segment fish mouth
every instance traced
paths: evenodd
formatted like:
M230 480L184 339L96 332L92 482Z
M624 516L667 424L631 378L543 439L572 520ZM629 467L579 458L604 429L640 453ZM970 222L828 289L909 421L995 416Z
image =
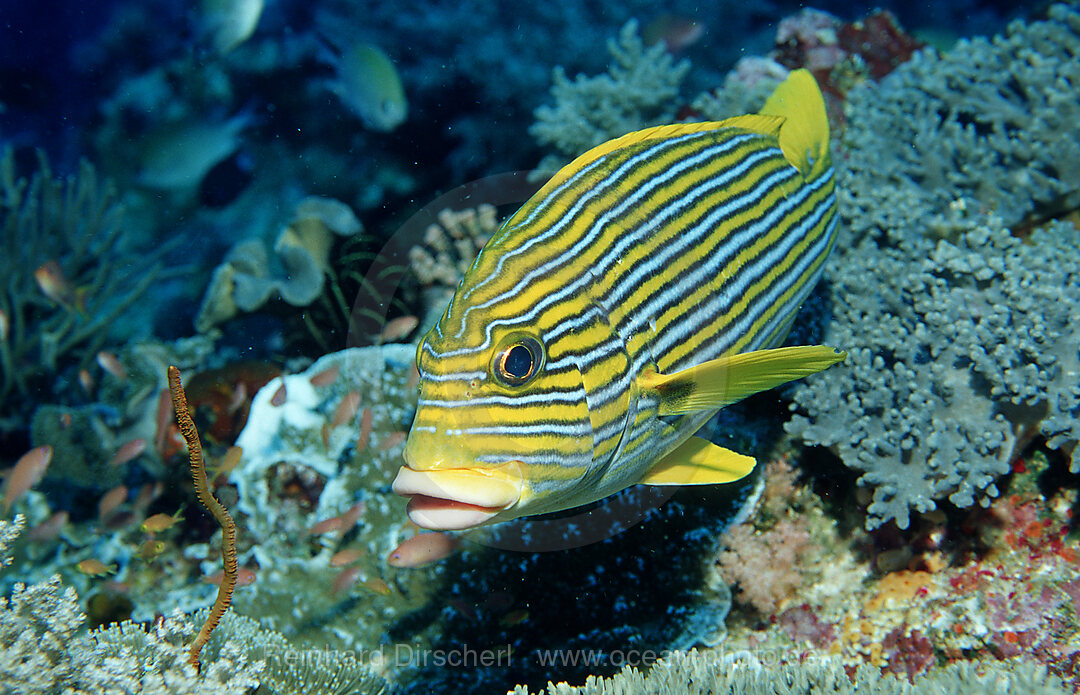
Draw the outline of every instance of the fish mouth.
M421 527L433 530L463 530L489 522L500 513L515 505L521 498L523 481L520 463L515 461L495 467L416 470L408 466L401 467L391 487L396 494L410 498L407 510L410 520Z

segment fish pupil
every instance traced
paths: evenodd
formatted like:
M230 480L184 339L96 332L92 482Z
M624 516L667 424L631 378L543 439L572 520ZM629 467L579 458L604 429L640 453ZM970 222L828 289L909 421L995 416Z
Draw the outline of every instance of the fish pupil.
M520 344L512 347L505 355L503 362L503 367L506 373L511 377L517 379L526 379L531 373L534 361L532 354L526 346Z

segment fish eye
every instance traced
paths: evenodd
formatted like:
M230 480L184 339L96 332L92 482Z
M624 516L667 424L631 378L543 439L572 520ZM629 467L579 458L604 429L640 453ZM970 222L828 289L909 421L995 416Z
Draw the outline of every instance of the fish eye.
M520 386L531 380L542 368L544 360L544 350L540 342L534 338L518 336L511 340L507 345L496 352L493 364L493 373L497 381L507 386Z

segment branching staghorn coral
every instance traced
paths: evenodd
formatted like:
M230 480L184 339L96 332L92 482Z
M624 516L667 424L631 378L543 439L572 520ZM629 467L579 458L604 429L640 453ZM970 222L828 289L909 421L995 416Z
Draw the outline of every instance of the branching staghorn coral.
M9 149L0 158L0 276L4 280L0 290L0 404L0 416L6 415L14 400L8 394L30 395L39 379L55 373L78 350L80 365L84 368L107 339L109 327L143 295L161 269L144 257L137 260L125 256L122 210L111 182L100 182L93 166L84 160L77 175L65 180L54 179L45 154L38 153L39 170L29 179L17 175L13 152ZM41 284L47 283L54 297L47 296Z

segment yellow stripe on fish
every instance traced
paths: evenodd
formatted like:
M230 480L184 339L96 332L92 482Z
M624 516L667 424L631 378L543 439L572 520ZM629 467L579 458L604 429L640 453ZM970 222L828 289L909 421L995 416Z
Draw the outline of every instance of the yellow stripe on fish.
M780 85L760 113L717 122L663 126L631 133L594 148L563 168L507 221L481 251L439 321L418 346L419 402L394 491L410 497L409 518L430 529L457 529L583 505L638 483L667 485L729 482L750 473L755 460L692 436L720 408L754 393L826 368L846 356L822 345L779 348L798 309L816 282L835 241L836 202L824 102L811 74L799 69Z

